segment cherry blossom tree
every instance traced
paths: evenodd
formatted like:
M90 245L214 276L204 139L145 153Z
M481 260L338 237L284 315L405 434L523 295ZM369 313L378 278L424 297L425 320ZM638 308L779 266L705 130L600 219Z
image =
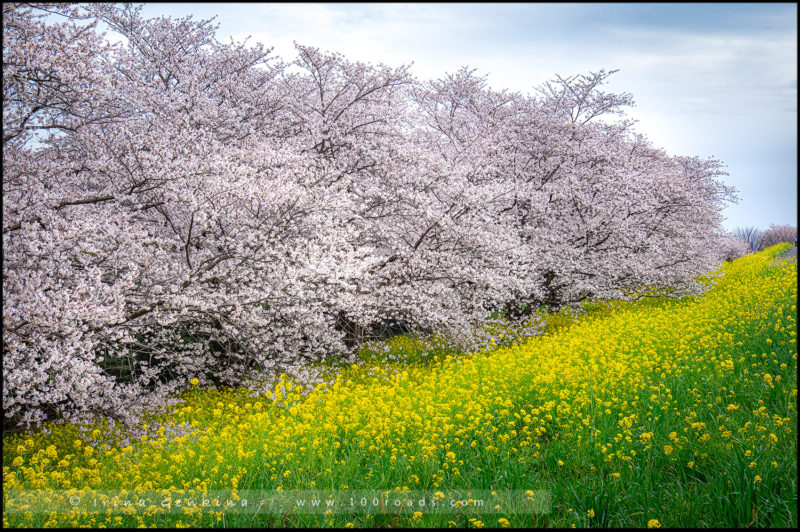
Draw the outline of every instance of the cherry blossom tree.
M318 279L337 274L336 257L349 251L328 233L328 197L312 186L317 179L293 137L291 108L285 100L287 85L276 80L284 65L270 64L264 48L217 44L209 22L141 18L135 8L102 5L88 9L127 39L125 45L109 49L92 38L75 49L96 47L96 63L77 55L73 67L87 78L77 80L101 92L91 103L112 112L57 114L68 134L45 138L37 148L20 142L23 134L54 125L48 120L47 91L31 89L12 102L12 117L34 110L45 115L19 121L4 129L4 156L12 165L4 167L4 293L4 338L6 374L4 405L7 418L23 414L25 422L42 418L48 408L108 413L128 410L124 401L157 393L161 397L191 376L238 383L249 368L296 364L305 357L342 347L328 323L331 319L323 297L308 288ZM132 383L115 382L102 367L110 363L127 366ZM57 24L43 34L57 50L65 31ZM62 94L84 97L70 79L59 78ZM8 29L31 10L7 8ZM60 68L70 71L75 53L66 48ZM28 83L51 84L49 78L29 76ZM26 39L20 39L19 61L24 63ZM9 43L6 52L18 52Z
M781 225L771 224L769 228L763 233L761 240L761 250L784 242L793 244L797 236L797 229L795 226L787 225Z
M732 233L724 236L719 240L718 245L720 256L723 260L730 262L749 253L749 244Z
M75 155L74 134L90 124L104 124L117 118L119 111L108 96L110 67L102 61L109 48L94 30L95 24L84 11L71 6L3 4L3 285L4 415L29 421L43 417L42 405L58 408L74 401L97 406L116 395L114 381L98 367L93 353L98 341L91 331L104 323L96 316L120 314L120 295L131 282L125 272L105 283L99 264L117 249L115 234L129 225L124 218L98 216L96 220L76 219L70 214L78 206L102 207L103 202L82 179L85 166ZM45 24L44 17L59 14L61 22Z
M631 103L629 95L606 95L597 89L612 72L562 79L546 84L539 99L487 90L484 79L465 69L434 84L423 99L423 116L431 130L439 133L438 153L444 158L470 160L468 174L496 186L497 194L484 196L501 200L502 207L485 206L484 211L497 213L502 219L501 227L517 231L520 262L514 262L517 295L505 305L510 314L544 304L552 308L590 298L624 298L646 286L670 290L675 296L702 289L693 278L712 269L718 258L712 243L720 234L721 208L734 198L732 189L718 181L722 173L719 161L667 156L631 130L630 121L606 122L596 120L607 114L622 114L620 107ZM530 283L522 288L518 281Z

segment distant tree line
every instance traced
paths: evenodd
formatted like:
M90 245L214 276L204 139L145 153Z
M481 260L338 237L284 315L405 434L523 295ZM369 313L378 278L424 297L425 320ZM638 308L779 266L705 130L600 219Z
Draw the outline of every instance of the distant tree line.
M718 160L668 154L650 144L622 114L633 97L602 90L610 71L555 78L530 95L491 90L483 77L466 68L434 80L417 81L406 66L368 65L300 44L290 65L262 46L217 42L212 21L144 17L130 4L3 4L3 402L5 417L16 423L34 423L56 414L130 414L136 405L155 406L196 376L202 383L241 384L247 376L280 369L291 373L329 355L348 361L365 337L394 331L437 332L467 348L478 345L485 318L496 312L525 323L531 312L598 298L632 299L647 291L676 296L699 293L707 287L696 278L715 269L731 250L721 225L723 208L736 199ZM101 21L118 39L111 45L96 29Z
M754 226L742 227L737 227L733 233L736 237L747 244L747 252L752 253L757 252L780 243L794 243L797 236L797 227L789 225L781 225L771 224L769 228L764 231Z

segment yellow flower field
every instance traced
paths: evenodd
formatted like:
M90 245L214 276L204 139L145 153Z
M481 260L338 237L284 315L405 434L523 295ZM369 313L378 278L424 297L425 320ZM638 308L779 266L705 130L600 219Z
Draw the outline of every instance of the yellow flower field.
M188 390L183 404L150 420L149 435L135 437L99 426L82 431L72 425L52 425L48 433L5 434L3 458L4 526L455 526L476 527L535 526L797 526L797 272L795 263L773 261L786 244L725 264L723 274L703 297L678 300L655 298L633 303L593 303L569 325L524 343L460 358L440 357L430 364L379 363L345 368L332 383L304 391L285 378L265 398L242 390ZM184 490L181 496L228 492L234 500L251 494L310 493L361 493L371 490L410 494L433 493L441 504L454 493L485 493L502 501L464 511L436 512L418 508L408 511L233 512L217 505L176 507L149 500L145 506L89 505L86 501L133 493L163 493L158 490ZM516 494L548 493L548 506L533 513L507 504Z

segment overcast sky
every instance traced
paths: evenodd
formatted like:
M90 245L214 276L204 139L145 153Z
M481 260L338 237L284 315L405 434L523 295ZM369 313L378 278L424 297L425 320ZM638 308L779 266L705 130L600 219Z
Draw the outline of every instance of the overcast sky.
M724 180L738 189L741 201L725 210L727 229L751 225L765 229L772 223L797 225L797 5L793 3L719 4L279 4L145 3L142 15L205 18L217 17L219 40L262 42L288 63L295 58L294 42L341 53L352 60L397 66L413 62L412 73L420 79L438 78L467 64L487 76L492 88L529 93L556 74L565 76L593 71L619 69L610 79L606 90L632 93L637 104L627 114L638 121L637 130L670 154L716 157L724 162L730 175Z

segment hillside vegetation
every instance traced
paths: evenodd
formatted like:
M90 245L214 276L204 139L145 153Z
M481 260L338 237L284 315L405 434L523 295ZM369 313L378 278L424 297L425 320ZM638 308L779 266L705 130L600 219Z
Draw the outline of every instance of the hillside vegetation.
M726 263L711 290L696 298L595 303L584 313L528 342L458 357L436 356L414 363L380 361L344 369L329 383L305 390L285 378L265 396L246 391L192 388L168 414L154 417L137 435L106 427L49 426L48 431L5 435L3 456L4 526L200 526L573 526L797 526L797 420L796 263L773 259L789 246L784 244ZM207 507L165 507L164 498L226 494L234 498L304 496L313 491L345 502L351 494L384 492L384 497L429 497L445 506L448 498L489 497L485 506L437 512L431 508L348 510L269 513ZM106 495L157 494L145 507L90 507L91 490L105 491ZM547 501L538 511L525 510L525 493ZM83 502L71 506L68 499L77 494Z

